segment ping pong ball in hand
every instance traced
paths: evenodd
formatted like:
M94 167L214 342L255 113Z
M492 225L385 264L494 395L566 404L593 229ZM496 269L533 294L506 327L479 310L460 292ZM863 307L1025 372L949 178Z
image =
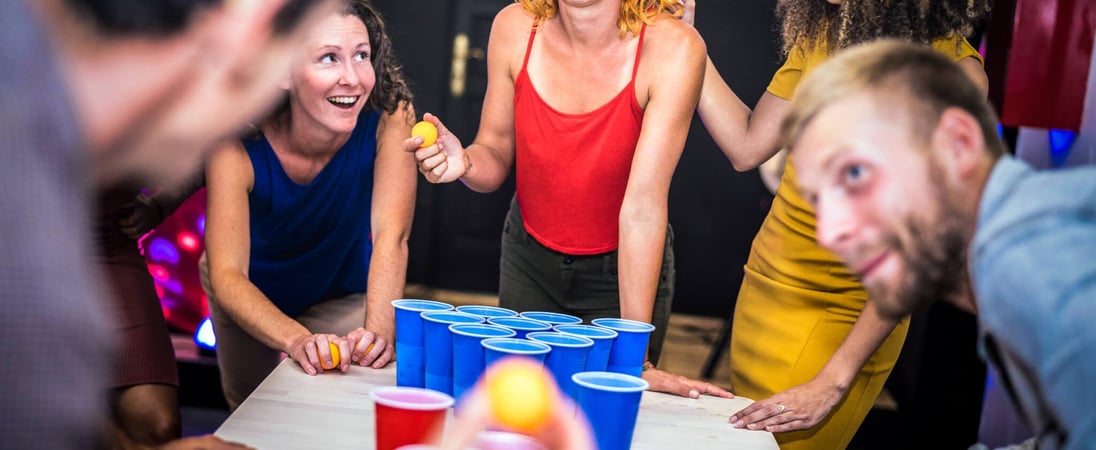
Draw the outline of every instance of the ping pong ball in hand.
M491 411L496 422L506 427L522 433L533 434L541 430L547 423L552 415L555 401L551 377L541 364L527 359L510 357L497 363L488 371L485 380Z
M420 146L420 148L425 148L433 145L436 141L438 132L436 127L432 123L425 121L420 121L414 125L411 133L412 137L423 137L423 142Z
M325 370L330 370L335 368L339 366L340 362L340 356L339 347L334 343L329 342L329 346L332 362L331 366L327 366L321 359L321 367Z

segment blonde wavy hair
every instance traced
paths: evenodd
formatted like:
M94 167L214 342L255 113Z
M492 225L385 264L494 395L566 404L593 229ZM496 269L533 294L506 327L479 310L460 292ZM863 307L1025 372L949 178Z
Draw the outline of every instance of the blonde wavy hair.
M666 13L676 18L681 17L684 12L683 6L676 0L622 0L621 5L618 26L622 35L628 32L637 33L643 24L652 24L652 18L661 13ZM558 11L558 6L556 0L516 0L528 12L536 17L540 21L555 17Z

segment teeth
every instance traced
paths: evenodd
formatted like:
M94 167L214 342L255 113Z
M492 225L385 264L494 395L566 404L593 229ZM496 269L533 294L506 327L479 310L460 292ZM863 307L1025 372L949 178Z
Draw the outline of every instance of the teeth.
M358 97L356 96L337 96L335 97L329 97L328 100L334 103L347 104L347 105L354 104Z

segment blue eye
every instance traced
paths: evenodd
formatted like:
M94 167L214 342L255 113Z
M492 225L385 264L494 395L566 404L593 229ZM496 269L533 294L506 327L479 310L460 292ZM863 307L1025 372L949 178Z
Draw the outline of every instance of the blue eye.
M845 167L844 171L844 175L845 181L852 183L860 180L864 177L866 170L863 166L853 164Z
M333 54L325 54L320 58L319 62L327 64L329 63L333 63L335 62L335 58Z

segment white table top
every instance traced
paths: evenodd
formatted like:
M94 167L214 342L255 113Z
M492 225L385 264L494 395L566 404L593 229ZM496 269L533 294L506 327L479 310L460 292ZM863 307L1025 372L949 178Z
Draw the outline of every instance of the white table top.
M214 433L227 440L243 443L261 450L273 449L375 449L374 408L369 393L374 387L395 385L395 364L379 370L353 366L347 374L327 373L315 376L307 376L294 361L286 358L257 389ZM650 392L644 392L633 441L633 449L667 449L678 448L692 450L719 449L778 449L775 439L769 432L736 429L727 423L727 416L753 402L744 398L725 399L706 397L697 400Z

